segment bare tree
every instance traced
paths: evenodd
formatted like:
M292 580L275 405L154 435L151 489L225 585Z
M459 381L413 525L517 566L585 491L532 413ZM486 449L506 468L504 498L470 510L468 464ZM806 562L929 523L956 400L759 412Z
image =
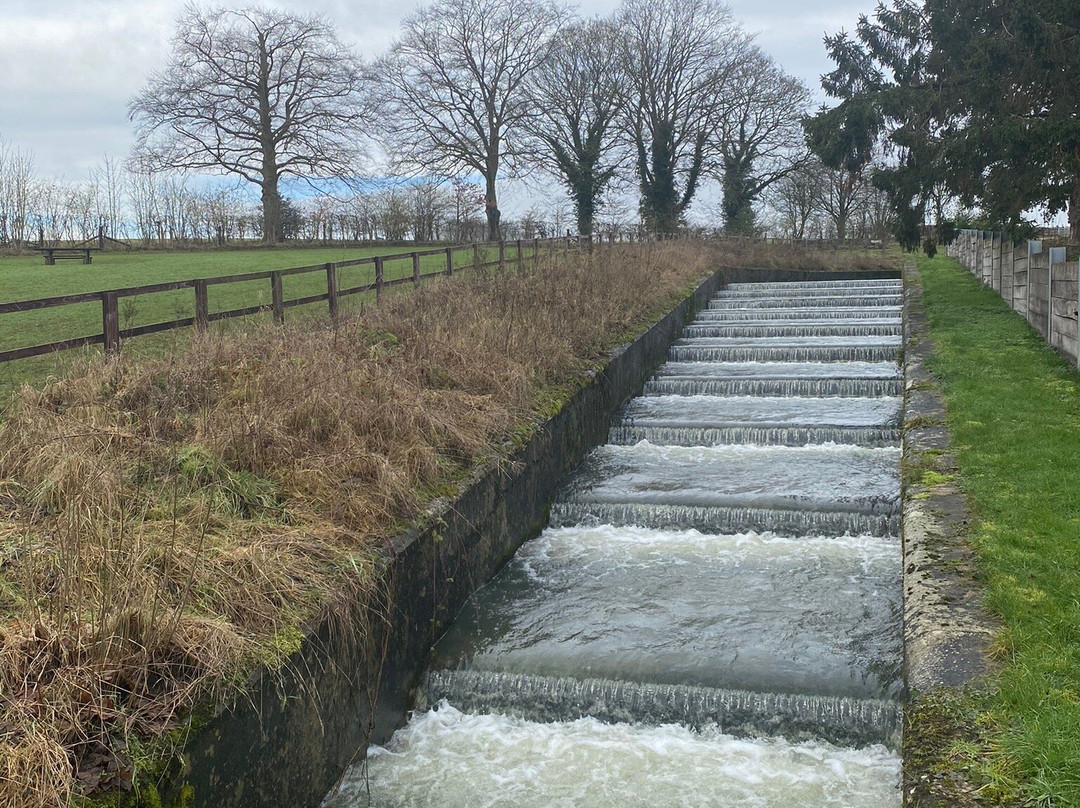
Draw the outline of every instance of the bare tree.
M12 243L19 246L31 236L28 232L29 218L31 214L32 198L37 181L33 153L25 150L14 148L0 137L0 244Z
M86 233L87 236L96 235L106 235L115 238L123 236L124 223L122 209L122 188L124 181L123 165L117 160L106 155L99 164L90 171L88 181L95 208L94 216L96 220L93 231Z
M706 169L712 133L720 124L728 102L730 77L748 49L748 40L735 23L727 7L714 0L626 0L616 16L625 83L624 98L628 129L636 154L636 168L641 191L641 212L647 226L659 233L676 231L698 188L702 173Z
M500 215L496 184L501 169L513 170L524 146L521 124L531 113L524 83L546 56L552 38L567 19L567 12L550 0L438 0L404 19L401 37L392 46L389 54L375 66L376 99L383 116L384 140L397 168L415 173L450 178L476 172L484 179L488 239L498 239Z
M412 229L415 241L437 241L441 238L442 226L453 207L452 194L449 188L429 178L415 183L409 187L413 219Z
M825 168L818 198L818 207L832 223L837 238L843 240L849 237L849 224L868 183L865 168L851 170L845 167L837 168Z
M717 131L717 147L723 194L722 208L725 230L732 234L753 235L755 230L754 204L768 187L798 168L808 157L801 119L807 111L810 93L799 80L783 72L770 57L755 46L737 66L730 82L729 105Z
M799 239L806 237L808 224L818 210L821 195L825 169L818 161L812 160L803 164L797 169L788 173L772 185L768 194L770 206L778 216L780 225L784 232L792 238Z
M359 125L362 119L359 62L339 40L326 19L252 7L236 10L202 9L190 4L179 17L170 60L164 70L152 74L147 85L131 102L129 111L137 132L135 152L147 166L159 169L212 170L241 177L261 188L264 241L275 242L282 240L280 181L283 176L349 179L357 175Z
M615 28L608 21L591 20L563 30L554 42L548 57L533 74L529 83L529 92L534 114L528 121L528 129L538 143L537 155L543 165L563 182L573 202L579 234L592 234L595 214L605 192L620 168L625 152L620 153L616 121L621 105L619 62L611 57L616 48Z

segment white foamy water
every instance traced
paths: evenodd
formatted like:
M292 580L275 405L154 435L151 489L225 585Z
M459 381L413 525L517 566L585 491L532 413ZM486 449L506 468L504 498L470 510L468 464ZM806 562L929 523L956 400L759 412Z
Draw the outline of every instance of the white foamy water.
M714 732L696 732L675 726L648 728L624 724L606 725L592 719L541 724L495 715L466 715L443 702L438 709L418 715L392 738L387 748L370 748L367 762L350 769L339 793L326 802L326 808L622 808L633 806L656 808L891 808L899 805L899 759L882 745L853 750L818 742L791 744L779 739L744 740Z
M665 559L674 563L699 564L704 556L732 565L750 562L756 567L779 565L811 566L824 560L842 567L858 566L864 574L899 575L900 549L897 539L868 536L816 537L790 538L769 533L709 534L694 530L662 530L637 526L615 526L602 524L565 527L548 527L538 537L524 544L516 555L513 563L520 563L535 580L542 580L539 568L553 565L585 569L591 564L601 562L611 566L646 564L657 559Z

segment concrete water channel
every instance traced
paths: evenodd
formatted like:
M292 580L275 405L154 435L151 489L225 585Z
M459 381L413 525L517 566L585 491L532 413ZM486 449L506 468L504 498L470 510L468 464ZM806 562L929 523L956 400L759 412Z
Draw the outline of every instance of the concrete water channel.
M900 805L899 708L902 663L900 509L901 283L892 279L734 284L717 295L669 350L669 358L611 428L608 444L595 449L569 478L541 535L525 544L493 580L476 592L437 646L419 706L408 724L351 770L327 805L427 808L490 806L833 806L883 808Z

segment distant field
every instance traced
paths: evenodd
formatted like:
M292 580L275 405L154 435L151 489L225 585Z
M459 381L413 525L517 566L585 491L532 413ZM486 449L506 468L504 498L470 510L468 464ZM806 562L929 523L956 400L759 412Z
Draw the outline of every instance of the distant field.
M0 257L0 302L9 302L169 282L312 265L408 252L408 247L336 248L296 248L211 252L96 252L91 266L70 260L58 261L55 266L46 266L40 256ZM0 315L0 350L36 345L102 332L100 303L84 303L42 310ZM189 289L129 297L120 301L120 327L127 328L194 316L194 293ZM0 364L0 396L25 382L38 383L90 348ZM270 281L263 279L210 287L208 295L211 313L271 302ZM321 272L283 278L285 300L326 293L326 277ZM339 288L343 289L373 282L375 269L371 264L339 269ZM132 339L138 350L162 350L184 337L182 331ZM386 280L412 276L411 260L387 262L384 269ZM421 272L436 272L446 267L444 255L421 257ZM325 312L325 302L288 310L287 318L306 312ZM472 251L462 250L454 254L455 267L471 266ZM371 295L356 295L342 300L342 305L358 305ZM494 249L482 259L495 260ZM508 258L517 254L508 248Z

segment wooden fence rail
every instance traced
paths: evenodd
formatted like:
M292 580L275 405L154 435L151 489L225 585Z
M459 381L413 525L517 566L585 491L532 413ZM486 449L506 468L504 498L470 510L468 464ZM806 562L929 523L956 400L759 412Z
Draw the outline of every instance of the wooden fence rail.
M374 291L378 303L387 289L409 283L418 286L427 278L452 275L455 271L497 269L505 271L509 256L519 270L525 267L526 246L531 247L534 266L538 264L543 247L551 252L601 248L623 242L633 243L634 236L609 234L592 237L563 237L514 241L510 252L506 241L444 247L306 266L172 282L5 303L0 303L0 316L55 307L101 302L102 328L100 333L31 346L0 351L0 363L101 343L107 353L117 352L123 339L186 327L206 330L212 322L270 311L276 324L284 323L286 309L326 301L331 318L339 317L341 298ZM121 300L142 295L187 289L194 290L194 316L121 329L119 306ZM259 281L270 280L271 303L247 306L220 312L210 312L208 291L210 286ZM325 273L327 292L293 299L285 299L283 278L313 273ZM339 269L360 265L374 265L374 278L371 282L341 289ZM395 278L386 278L387 262L411 260L411 275ZM445 254L445 268L421 272L421 258ZM455 254L472 252L470 264L455 266ZM497 259L484 261L481 253L497 248Z

